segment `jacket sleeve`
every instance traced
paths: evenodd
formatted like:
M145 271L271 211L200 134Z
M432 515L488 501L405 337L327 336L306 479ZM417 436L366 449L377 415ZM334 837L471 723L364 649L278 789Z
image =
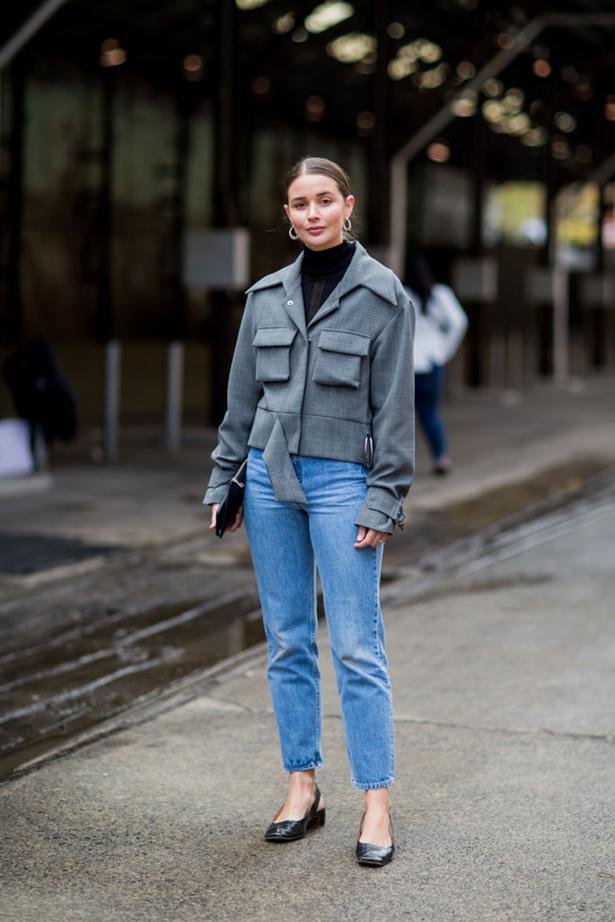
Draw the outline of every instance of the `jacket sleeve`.
M240 325L229 375L227 395L227 410L218 430L218 443L211 455L214 465L203 501L204 504L219 503L225 498L230 480L246 456L248 439L255 414L257 404L262 392L261 385L256 381L255 350L252 344L254 337L254 320L253 295L249 294Z
M370 398L372 410L372 430L374 445L374 460L367 477L367 495L355 520L356 524L393 534L395 524L402 525L404 520L403 503L414 477L414 377L413 362L414 308L405 294L401 292L398 309L375 341L371 362L370 387Z

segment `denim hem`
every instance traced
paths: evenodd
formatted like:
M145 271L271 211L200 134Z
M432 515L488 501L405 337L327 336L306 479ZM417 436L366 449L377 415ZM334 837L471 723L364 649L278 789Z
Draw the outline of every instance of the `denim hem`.
M298 772L311 770L322 767L324 763L322 759L314 761L299 765L284 765L284 770L287 772Z
M382 781L374 782L358 782L351 778L351 783L354 788L368 790L386 788L392 785L395 780L393 775L389 778Z

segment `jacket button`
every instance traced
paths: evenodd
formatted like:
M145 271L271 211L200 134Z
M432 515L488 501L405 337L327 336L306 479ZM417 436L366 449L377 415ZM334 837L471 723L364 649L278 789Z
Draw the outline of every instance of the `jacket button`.
M289 306L292 306L294 302L292 301L294 300L288 300L287 303Z

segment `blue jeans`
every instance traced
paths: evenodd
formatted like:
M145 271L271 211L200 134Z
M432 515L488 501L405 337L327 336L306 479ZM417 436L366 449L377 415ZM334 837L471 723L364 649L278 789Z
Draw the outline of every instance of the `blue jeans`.
M353 786L365 789L387 787L394 781L394 739L392 701L379 592L383 547L357 549L352 546L359 531L353 520L366 495L366 468L358 463L290 455L308 505L276 500L261 450L249 449L244 504L245 523L260 596L269 655L268 679L279 734L283 767L287 772L313 769L322 765L320 679L317 642L316 566L321 577L327 625L341 706Z
M433 459L437 461L446 455L446 437L443 423L439 415L438 407L442 390L444 375L444 369L440 366L436 366L429 372L415 374L415 405L416 413L427 438Z

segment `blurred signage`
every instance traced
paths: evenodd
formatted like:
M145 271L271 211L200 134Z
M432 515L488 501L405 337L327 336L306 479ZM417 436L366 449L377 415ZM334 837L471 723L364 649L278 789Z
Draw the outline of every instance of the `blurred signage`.
M186 287L191 290L242 289L248 286L250 269L249 250L249 231L245 228L191 230L187 232L184 242L183 281Z
M582 277L580 281L580 292L583 305L587 307L594 307L615 308L615 275L611 274L595 274Z
M482 258L460 258L453 264L452 273L452 286L457 296L462 300L483 303L491 303L497 299L498 291L498 270L496 258L491 257Z
M420 187L415 193L420 195L420 205L413 214L413 220L417 225L417 240L423 246L447 245L465 249L468 245L472 211L471 198L471 186L469 176L462 170L444 165L426 167Z

